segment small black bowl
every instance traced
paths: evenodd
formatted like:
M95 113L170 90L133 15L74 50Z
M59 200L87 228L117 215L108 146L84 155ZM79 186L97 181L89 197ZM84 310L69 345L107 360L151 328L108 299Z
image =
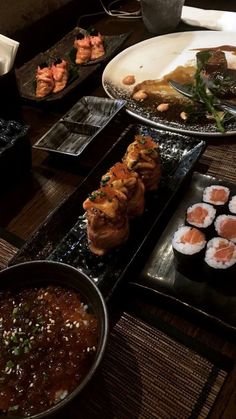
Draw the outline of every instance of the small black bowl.
M94 360L87 374L73 392L69 393L64 399L45 411L31 416L26 417L30 419L35 419L48 418L57 413L76 397L90 380L97 369L101 361L104 354L108 335L108 316L105 302L98 288L90 278L73 267L62 263L43 260L22 263L15 265L0 271L0 292L6 290L15 290L38 286L57 285L72 289L79 292L84 303L88 304L89 309L96 317L98 321L99 336L96 355ZM14 418L22 419L22 416L15 415ZM3 416L7 419L9 416Z

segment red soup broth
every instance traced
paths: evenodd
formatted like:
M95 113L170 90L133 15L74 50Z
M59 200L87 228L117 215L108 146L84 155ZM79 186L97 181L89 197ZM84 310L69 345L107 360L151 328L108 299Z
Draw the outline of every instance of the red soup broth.
M58 286L50 285L42 288L28 288L17 291L5 291L0 293L0 412L18 416L27 416L39 413L48 409L62 400L78 386L85 376L90 368L96 355L98 336L98 322L94 315L88 312L88 308L76 291Z

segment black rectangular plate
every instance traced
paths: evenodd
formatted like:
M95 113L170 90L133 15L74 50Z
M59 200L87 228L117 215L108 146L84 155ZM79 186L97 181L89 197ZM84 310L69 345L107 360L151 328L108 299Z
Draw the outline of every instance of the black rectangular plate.
M150 127L139 125L131 125L122 134L102 159L69 199L50 216L33 237L21 250L11 262L15 263L33 259L51 259L72 265L84 272L96 282L107 299L121 280L136 262L135 267L145 257L144 246L148 242L159 223L163 220L169 205L174 199L178 191L192 170L194 165L205 148L205 142L198 139L164 131L159 131ZM134 136L139 133L150 135L160 144L162 164L162 177L160 186L156 192L150 193L146 196L146 202L144 214L131 222L131 230L128 242L103 257L94 256L89 250L87 244L87 238L83 207L83 202L92 191L98 188L101 177L111 166L122 158L129 144L134 140Z
M83 82L97 70L100 68L101 63L106 61L111 58L119 49L130 35L130 32L118 35L104 36L105 54L101 59L91 61L86 65L76 65L73 60L74 52L73 43L76 35L79 31L86 32L82 28L76 27L54 45L46 51L40 53L17 70L16 69L16 74L19 92L22 98L38 103L43 102L52 102L63 99L65 96ZM63 90L57 93L49 95L43 98L37 98L35 95L35 75L37 67L40 63L54 61L57 57L65 58L69 64L69 77L67 85Z
M125 101L93 96L84 96L57 122L52 126L48 132L43 135L32 147L63 155L78 157L90 143L125 105Z
M236 284L227 288L227 286L222 287L212 285L206 282L197 282L181 274L175 270L174 261L174 256L172 248L172 237L177 228L184 223L184 218L187 207L194 203L201 201L203 189L208 186L214 184L222 184L230 188L232 194L236 194L236 185L226 181L220 180L210 176L197 173L194 173L190 184L180 203L175 211L153 250L142 272L137 281L133 281L132 285L150 290L161 297L165 297L171 302L176 302L188 309L205 317L210 321L212 321L232 331L236 331Z

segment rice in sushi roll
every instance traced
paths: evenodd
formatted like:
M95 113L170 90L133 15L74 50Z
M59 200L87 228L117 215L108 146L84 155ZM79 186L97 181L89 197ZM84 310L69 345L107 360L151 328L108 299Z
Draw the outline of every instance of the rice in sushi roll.
M186 212L186 223L193 226L198 228L202 231L206 233L210 233L210 231L213 231L213 226L214 226L213 222L215 218L216 212L215 208L210 204L204 203L196 203L189 207Z
M201 264L203 259L206 242L205 234L196 228L189 226L181 226L175 233L172 240L172 245L174 253L175 259L175 265L177 270L191 279L201 280Z
M218 211L224 209L228 202L229 198L230 191L229 188L222 185L212 185L207 187L206 187L203 192L203 201L212 205L216 206Z
M236 245L229 240L219 237L215 237L208 242L206 251L205 256L205 274L207 279L215 281L215 280L220 278L222 280L226 279L227 281L230 279L235 277L236 269Z
M235 214L236 214L236 195L235 195L233 196L232 196L229 202L229 205L228 205L230 213Z
M232 215L228 215L222 214L217 217L215 221L215 228L218 235L222 237L232 241L236 244L236 216Z

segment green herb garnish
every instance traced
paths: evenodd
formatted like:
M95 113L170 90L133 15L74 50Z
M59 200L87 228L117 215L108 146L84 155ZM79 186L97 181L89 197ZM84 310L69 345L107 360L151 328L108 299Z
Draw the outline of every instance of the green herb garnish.
M12 369L14 367L14 363L10 360L6 363L5 369Z
M215 96L211 93L210 93L204 80L202 77L201 73L205 65L211 56L209 52L206 51L201 57L201 62L199 59L197 62L197 69L194 78L196 83L192 86L193 98L195 100L201 102L204 104L207 111L210 115L212 115L215 120L218 130L223 133L225 132L224 123L224 115L222 115L222 111L218 111L216 107L217 103Z
M12 352L15 356L19 356L21 352L21 351L20 347L14 347L12 351Z
M93 192L90 196L89 194L89 198L91 201L95 201L97 197L105 197L106 195L106 193L102 191L96 191L98 192Z
M101 186L105 186L110 179L110 176L106 176L102 178L101 181Z
M19 405L13 405L15 406L11 406L8 408L8 412L13 412L18 410L19 409Z

